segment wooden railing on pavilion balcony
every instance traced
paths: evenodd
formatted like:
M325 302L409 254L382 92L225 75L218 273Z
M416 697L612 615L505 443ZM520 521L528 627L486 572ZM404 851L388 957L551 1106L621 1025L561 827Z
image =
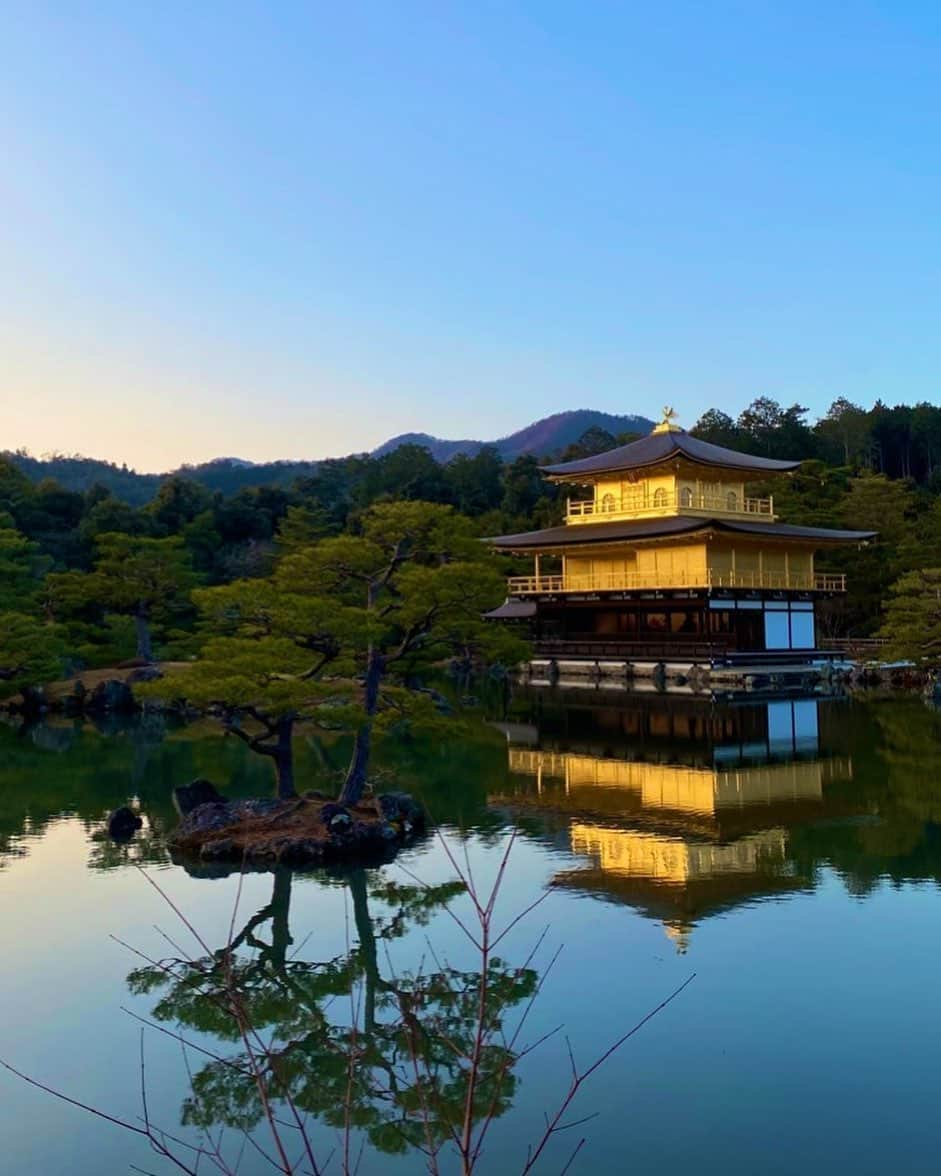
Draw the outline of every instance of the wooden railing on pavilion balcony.
M654 573L608 573L597 575L561 575L517 576L508 578L508 593L513 596L545 594L700 588L782 589L833 592L844 592L846 588L846 575L831 573L797 574L764 570L754 571L716 572L708 569L700 572Z
M773 498L744 498L733 492L720 496L697 494L686 488L677 493L659 489L652 494L605 495L599 500L592 499L577 501L568 500L566 507L566 522L571 523L613 521L620 519L669 515L686 512L719 515L730 514L772 519L774 515Z

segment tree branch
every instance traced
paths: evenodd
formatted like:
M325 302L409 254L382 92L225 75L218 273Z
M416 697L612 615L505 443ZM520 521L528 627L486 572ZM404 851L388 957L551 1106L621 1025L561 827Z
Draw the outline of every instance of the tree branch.
M400 660L413 650L422 638L428 635L440 610L440 606L436 604L430 608L422 619L412 624L406 631L398 647L394 652L387 655L385 660L387 664Z
M226 723L225 728L226 732L234 735L249 746L252 750L264 755L276 756L278 750L276 745L264 744L264 739L274 734L274 727L269 728L264 734L253 736L231 721Z

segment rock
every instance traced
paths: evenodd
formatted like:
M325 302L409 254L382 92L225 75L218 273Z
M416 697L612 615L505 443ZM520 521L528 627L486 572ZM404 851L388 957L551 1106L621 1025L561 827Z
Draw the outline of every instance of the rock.
M275 798L251 798L245 800L232 802L231 807L233 816L237 819L242 819L247 816L262 817L285 810L286 802ZM287 802L289 807L293 807L293 802Z
M331 802L323 805L320 811L320 816L324 825L330 833L342 835L350 833L353 828L353 819L349 811L342 805Z
M406 793L395 792L378 795L376 801L379 811L386 822L397 822L403 826L408 823L410 829L423 829L425 824L425 815L421 805Z
M143 823L142 819L128 806L121 806L112 812L108 820L108 833L113 840L121 842L130 840L136 831L142 827Z
M174 834L174 838L187 837L196 834L200 836L230 827L239 819L238 814L234 813L229 805L224 803L207 803L198 806L183 817L180 825Z
M273 842L269 840L255 844L246 848L245 855L251 861L257 864L273 864L279 860L279 855L285 848L284 843Z
M230 860L238 855L235 844L231 838L221 838L205 842L200 849L200 855L204 860L213 861L221 861Z
M45 693L42 687L24 686L20 694L20 703L17 709L28 718L36 718L45 712L47 708Z
M364 848L372 848L385 844L381 826L376 823L368 823L358 820L353 827L353 834L358 844Z
M173 789L173 804L181 817L187 817L195 808L205 804L222 804L226 803L225 797L221 795L210 781L200 778L187 785L179 786Z
M299 838L291 841L282 848L279 861L287 865L304 865L320 862L324 856L324 841L314 838Z
M405 794L397 793L385 793L376 797L376 803L380 813L386 820L398 820L402 812L403 799L410 800Z
M85 711L92 714L123 714L130 713L136 710L136 703L131 690L125 681L110 679L101 682L96 685L90 696L85 699Z

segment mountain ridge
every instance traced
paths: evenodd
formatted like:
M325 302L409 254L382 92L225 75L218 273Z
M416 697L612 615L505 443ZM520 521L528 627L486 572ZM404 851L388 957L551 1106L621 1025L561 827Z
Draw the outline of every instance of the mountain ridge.
M118 498L134 506L144 505L154 497L162 483L172 477L185 477L227 495L263 485L290 486L296 478L315 474L321 461L285 459L258 463L235 457L220 457L196 464L186 464L165 473L141 473L118 463L77 455L54 454L38 458L24 451L0 451L0 458L9 461L35 483L51 477L66 489L84 493L97 483L106 487ZM409 443L427 447L438 462L445 463L462 453L472 457L486 446L493 446L507 462L528 453L540 457L553 457L578 440L590 428L601 428L611 433L648 432L654 422L637 414L617 415L585 408L552 414L496 441L441 439L425 433L407 433L391 438L367 455L378 459Z
M405 433L392 438L372 451L371 456L380 457L406 444L417 444L429 449L438 462L446 462L461 453L472 456L485 446L494 447L506 461L528 454L547 456L575 443L590 428L599 428L616 435L625 432L649 432L655 422L638 414L619 415L591 409L577 409L560 412L541 419L511 434L493 441L466 440L454 441L439 438L426 433Z

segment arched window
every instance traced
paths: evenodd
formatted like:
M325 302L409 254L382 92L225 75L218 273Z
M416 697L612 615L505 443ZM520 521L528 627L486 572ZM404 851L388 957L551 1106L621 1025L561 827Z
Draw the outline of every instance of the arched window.
M665 489L661 487L656 490L653 497L653 505L656 507L662 507L667 505L667 493Z
M732 511L738 511L738 501L737 494L733 491L729 491L726 497L727 510Z
M688 487L684 487L681 492L680 502L682 507L691 507L693 504L693 493L692 489Z
M611 513L615 511L616 507L616 501L615 496L611 493L605 493L601 500L601 513Z

